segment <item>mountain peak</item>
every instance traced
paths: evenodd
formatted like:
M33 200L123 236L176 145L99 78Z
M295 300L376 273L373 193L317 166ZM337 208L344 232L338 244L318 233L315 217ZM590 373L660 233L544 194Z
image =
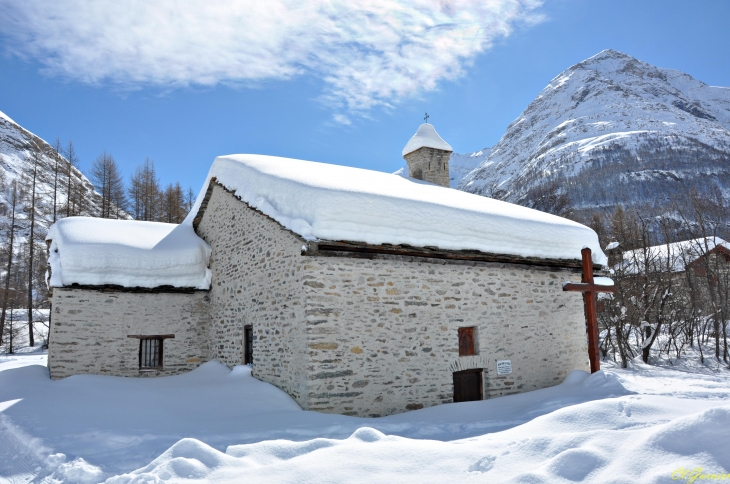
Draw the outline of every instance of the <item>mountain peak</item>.
M652 69L656 70L656 68L629 55L612 49L606 49L582 61L567 70L570 71L580 68L585 68L607 73L623 71L627 70L627 66L630 66L628 70L633 70L638 66L640 70L647 69Z
M12 119L4 113L1 110L0 113L0 119L3 119L13 124L17 125L17 123Z
M615 194L629 200L651 193L672 193L674 180L694 181L702 172L711 173L723 189L730 190L730 169L725 168L730 160L730 89L711 87L679 71L657 67L616 50L607 49L569 68L554 78L510 125L502 138L482 163L462 180L458 187L463 190L532 206L536 197L550 198L547 194L557 190L575 202L573 209L609 207L621 202L610 198Z
M614 59L633 60L637 60L629 55L622 52L611 49L605 49L591 57L590 57L582 62L594 61L598 61L606 59Z

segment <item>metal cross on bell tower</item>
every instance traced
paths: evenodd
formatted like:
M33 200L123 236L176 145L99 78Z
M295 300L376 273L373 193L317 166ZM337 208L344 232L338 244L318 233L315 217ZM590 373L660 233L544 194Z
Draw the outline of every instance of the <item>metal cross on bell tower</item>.
M429 116L428 113L425 113L424 119L426 123L427 124L428 124L428 120Z

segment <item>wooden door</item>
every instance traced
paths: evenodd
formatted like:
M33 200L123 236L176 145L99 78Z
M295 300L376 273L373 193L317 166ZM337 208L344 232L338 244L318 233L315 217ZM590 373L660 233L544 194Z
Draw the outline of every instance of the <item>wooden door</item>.
M483 369L472 369L453 373L454 391L454 402L461 402L483 400L482 375Z

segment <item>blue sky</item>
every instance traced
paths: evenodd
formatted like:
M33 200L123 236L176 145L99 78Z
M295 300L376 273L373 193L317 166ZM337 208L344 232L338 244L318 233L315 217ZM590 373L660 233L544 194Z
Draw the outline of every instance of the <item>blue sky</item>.
M391 171L401 167L400 151L428 111L432 123L457 152L470 152L496 143L509 125L552 78L564 69L609 47L658 66L679 69L711 85L730 86L730 1L695 1L555 0L542 3L530 0L489 0L448 2L371 0L356 8L331 2L320 3L320 8L286 10L289 2L248 2L259 10L252 13L227 0L206 1L206 12L180 11L182 3L157 0L158 10L135 12L144 2L98 2L93 10L83 0L0 0L0 111L45 139L74 140L84 171L101 151L112 152L127 177L147 156L154 160L163 183L177 181L198 190L215 155L234 153L262 153Z

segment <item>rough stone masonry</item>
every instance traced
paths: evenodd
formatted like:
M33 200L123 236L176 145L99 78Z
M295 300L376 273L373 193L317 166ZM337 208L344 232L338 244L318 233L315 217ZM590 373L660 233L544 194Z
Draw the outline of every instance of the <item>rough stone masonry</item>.
M212 276L210 290L175 289L167 285L150 289L111 287L53 287L49 361L52 379L82 373L127 376L166 376L191 370L206 361L215 359L231 367L252 359L252 375L285 391L304 409L357 416L383 416L450 402L495 397L539 389L560 383L572 369L589 370L582 296L575 292L562 292L562 283L581 272L577 262L468 251L449 251L433 247L375 246L352 240L308 241L237 198L222 182L212 178L191 226L210 246L209 270ZM402 150L411 178L449 188L449 160L453 149L425 122Z
M409 170L409 177L412 178L429 182L445 187L449 187L450 182L449 169L449 160L452 152L428 147L422 147L414 151L405 155L404 158L406 159Z
M307 242L241 201L215 182L209 191L207 205L196 231L213 247L211 303L211 356L231 365L241 363L244 325L252 325L254 337L253 375L286 391L305 409L362 416L387 415L453 401L453 371L483 367L485 399L556 385L573 369L587 369L585 333L581 296L562 292L561 282L574 276L568 269L501 263L458 261L396 256L371 259L306 255ZM458 327L476 327L478 355L458 357ZM496 360L511 359L512 374L496 375Z
M382 416L454 401L453 372L481 368L484 399L538 389L560 383L572 369L588 369L582 299L579 294L562 292L561 282L574 278L580 268L552 267L536 262L525 264L387 254L325 253L323 242L308 242L242 201L213 180L195 224L197 233L211 245L212 288L208 291L137 291L119 288L54 287L49 365L53 379L83 373L129 376L163 376L188 371L213 358L231 366L243 363L245 327L253 330L253 376L277 386L294 398L304 409L358 416ZM141 371L139 366L140 342L133 335L165 335L163 368ZM458 329L474 327L476 355L459 356ZM497 375L498 360L511 360L512 373Z

